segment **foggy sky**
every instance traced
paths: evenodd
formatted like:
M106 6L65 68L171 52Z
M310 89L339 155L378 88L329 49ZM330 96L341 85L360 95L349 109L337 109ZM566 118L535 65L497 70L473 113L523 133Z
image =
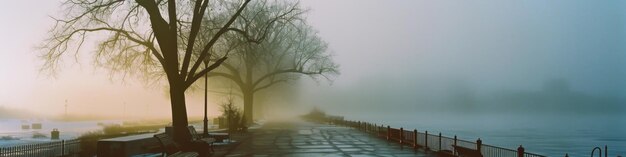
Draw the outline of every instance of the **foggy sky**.
M383 75L393 78L463 77L482 87L489 88L496 86L522 88L537 88L545 79L558 78L566 78L572 82L574 87L581 90L597 92L622 93L625 86L626 69L622 67L626 57L624 50L625 35L624 22L624 11L625 7L621 1L604 1L600 3L592 1L531 1L515 2L491 0L472 1L347 1L333 2L309 0L302 2L311 8L308 21L315 26L337 54L336 60L342 65L342 77L336 82L353 82L369 77L377 77Z
M567 80L572 91L593 96L609 96L616 100L626 98L626 69L624 65L626 60L624 14L626 7L622 1L572 1L568 0L550 1L505 1L493 0L471 1L329 1L306 0L302 2L311 8L308 20L330 44L330 48L336 52L336 60L341 66L342 74L328 90L334 93L321 95L335 95L336 100L326 100L320 104L315 102L317 94L310 98L311 105L323 106L331 111L338 107L346 110L338 111L388 109L393 106L411 106L400 109L408 112L424 110L424 106L431 106L448 102L458 89L463 89L474 97L486 99L503 90L521 92L541 92L545 82L556 79ZM312 89L309 93L323 93ZM563 104L560 108L569 108ZM591 104L601 106L605 104Z
M626 70L624 66L626 59L626 31L624 26L626 5L623 1L545 0L517 1L486 0L476 1L427 1L399 0L395 1L369 0L303 0L301 4L310 9L307 20L329 44L340 67L341 75L329 86L323 82L320 87L310 83L304 92L309 95L307 103L311 105L320 105L330 109L361 102L352 100L374 99L371 102L390 103L385 100L403 100L397 103L427 103L438 104L436 97L447 98L436 93L447 93L461 87L480 97L487 97L492 93L503 90L522 91L541 91L544 82L555 79L566 79L572 91L595 96L604 95L621 98L626 97ZM125 101L131 110L137 112L150 105L161 113L168 113L169 102L161 88L147 88L136 80L129 80L126 84L109 80L105 70L94 70L89 63L75 63L66 60L65 69L56 79L40 75L37 70L42 63L37 57L35 46L44 39L46 32L52 25L52 20L47 16L57 14L58 2L50 1L27 0L7 2L0 7L0 18L13 23L0 25L0 41L3 47L0 53L0 105L43 112L61 113L64 100L68 99L80 111L94 113L111 106L119 109ZM324 90L341 91L352 94L350 98L339 98L324 102L318 100L313 94ZM189 98L190 107L198 107L201 103L201 98ZM375 96L385 96L379 100ZM88 51L84 56L91 56ZM434 98L429 100L417 98Z

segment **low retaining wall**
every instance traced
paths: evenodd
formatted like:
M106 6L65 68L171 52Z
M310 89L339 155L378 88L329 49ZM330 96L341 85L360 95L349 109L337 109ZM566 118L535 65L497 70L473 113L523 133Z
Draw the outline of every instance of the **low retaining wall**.
M106 139L99 140L97 144L97 157L113 157L130 156L142 154L153 153L157 153L160 146L157 140L153 137L154 133L147 133L149 134L144 134L128 136Z

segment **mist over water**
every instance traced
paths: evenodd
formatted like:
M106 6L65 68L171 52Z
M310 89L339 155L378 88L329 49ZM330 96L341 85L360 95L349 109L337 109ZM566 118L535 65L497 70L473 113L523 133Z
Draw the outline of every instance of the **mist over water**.
M626 155L626 37L626 1L614 0L593 1L583 0L537 0L515 1L491 0L469 1L417 1L344 0L340 1L301 0L302 7L310 9L305 19L328 45L341 74L328 83L324 80L312 81L303 78L289 85L288 90L271 91L255 97L255 110L263 110L259 117L270 118L289 118L317 107L329 114L343 116L348 119L432 132L473 141L480 137L486 144L514 149L523 144L528 152L551 156L563 156L566 152L573 156L587 156L593 147L608 145L610 156ZM28 53L0 53L0 57L7 66L0 66L2 75L23 77L2 77L0 95L0 136L22 131L3 129L11 126L14 130L20 125L19 118L32 118L29 113L45 113L49 115L59 115L63 112L65 100L70 99L70 112L127 118L127 113L140 113L130 117L139 119L147 117L170 118L170 106L167 94L159 87L147 90L141 83L131 80L125 85L110 83L103 71L82 72L76 67L70 68L57 82L37 77L35 56ZM13 5L3 14L17 21L33 20L24 26L1 29L10 38L6 38L7 51L26 52L35 37L46 32L45 28L33 27L52 25L39 22L46 17L44 11L57 9L56 5L31 6L30 1L17 6ZM190 116L202 115L203 99L200 91L187 92L188 111ZM218 93L209 94L209 117L220 116L219 106L233 89L228 89ZM229 87L227 83L211 80L208 88ZM78 122L70 127L100 128L92 123ZM27 18L33 10L42 12L36 14L38 18ZM73 138L85 130L71 130ZM53 122L49 127L65 124ZM23 32L38 32L30 35ZM241 106L241 100L234 101ZM110 112L102 113L105 108Z
M397 116L389 115L345 116L348 118L388 125L392 127L403 127L407 129L416 129L421 132L428 131L432 134L436 134L440 132L445 136L452 137L456 134L459 139L474 141L479 137L485 144L512 149L516 149L519 145L523 145L527 152L551 156L564 156L566 152L571 156L587 156L593 147L608 145L610 156L622 155L626 153L626 137L622 134L626 129L625 115L611 115L607 116L597 115L590 116L554 115L537 115L497 114L466 115L441 113L437 114L417 114Z
M563 156L567 153L572 156L587 156L593 147L608 145L610 156L626 154L626 121L623 96L616 96L621 93L605 94L592 93L573 88L566 79L550 79L535 88L519 89L479 90L470 82L457 79L428 80L416 78L407 78L407 80L374 81L342 88L336 86L320 87L318 91L306 91L309 96L307 102L324 110L333 115L341 115L350 120L356 120L391 126L430 132L434 134L441 132L445 136L451 137L457 135L461 139L473 141L480 137L485 144L514 149L523 144L528 152L551 156Z
M455 79L428 80L417 78L406 78L406 79L366 81L343 87L332 86L320 87L316 90L306 91L310 99L306 101L333 115L341 115L350 120L356 120L417 130L422 132L426 130L434 134L441 132L445 136L451 137L457 135L461 139L473 141L480 137L485 144L514 149L523 144L528 152L551 156L563 156L567 153L572 156L587 156L593 147L608 145L610 156L626 154L626 121L623 96L616 96L622 93L604 94L594 93L574 88L566 79L549 79L534 88L518 89L511 88L492 90L478 90L474 84L467 80Z
M609 156L626 155L626 116L626 47L625 6L623 1L526 1L520 2L485 0L481 1L395 1L391 3L381 3L374 1L359 1L359 7L346 8L352 1L326 6L324 2L303 1L313 9L309 18L311 23L319 25L320 34L329 40L331 48L337 52L336 60L341 66L342 75L329 86L312 84L302 91L302 102L310 106L316 106L331 114L344 116L348 119L442 133L449 136L458 135L461 139L474 140L481 138L487 144L515 149L522 144L528 152L552 156L564 156L566 152L573 156L588 156L593 147L609 145ZM332 15L338 18L328 19Z

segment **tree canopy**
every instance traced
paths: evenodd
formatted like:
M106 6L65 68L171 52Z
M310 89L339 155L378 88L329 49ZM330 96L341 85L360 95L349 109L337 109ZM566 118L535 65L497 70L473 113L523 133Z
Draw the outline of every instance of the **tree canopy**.
M296 80L302 76L309 76L316 79L322 77L331 80L333 76L338 74L338 65L332 61L332 56L327 50L328 46L311 26L307 24L304 16L305 10L301 9L298 3L285 2L269 3L263 2L253 4L248 8L259 12L247 12L241 15L242 20L237 21L233 25L244 29L237 32L253 32L254 38L265 39L260 42L250 42L249 36L237 36L229 35L225 36L228 46L224 46L225 50L217 51L221 53L229 53L230 59L224 62L222 67L209 73L209 76L219 76L230 80L238 85L243 95L246 121L251 122L252 118L252 112L253 97L255 93L278 84ZM271 22L273 17L283 17L282 21Z
M53 72L57 70L59 63L67 53L73 53L75 56L79 55L85 42L91 42L97 45L93 53L95 64L105 67L115 73L132 74L138 74L148 80L165 77L168 83L172 112L172 121L174 128L174 139L180 142L189 142L190 136L186 128L188 124L184 92L198 79L219 66L228 58L227 54L221 54L215 53L215 48L225 42L223 36L230 33L241 35L249 42L260 42L264 38L257 38L245 29L233 25L244 11L250 0L236 1L220 1L198 0L181 1L171 0L137 0L133 1L117 0L67 0L62 4L63 14L59 17L53 17L56 23L52 28L48 38L42 46L42 57L45 63L42 69ZM273 23L280 20L273 20L281 17L272 17L269 23ZM201 67L203 62L210 62L209 66ZM199 40L206 41L200 44Z

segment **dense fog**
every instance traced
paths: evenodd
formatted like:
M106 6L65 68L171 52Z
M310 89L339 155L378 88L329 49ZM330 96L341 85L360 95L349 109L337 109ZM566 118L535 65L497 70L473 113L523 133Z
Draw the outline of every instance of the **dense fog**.
M392 3L377 1L343 1L339 2L315 1L304 1L303 4L311 7L309 21L330 44L330 48L336 52L336 60L341 66L341 75L329 85L323 81L316 83L308 83L303 89L302 100L309 106L317 106L332 113L358 115L364 113L389 114L439 112L470 113L507 113L568 115L573 114L623 114L626 110L626 75L625 30L624 1L605 1L598 3L587 1L525 1L521 2L499 1L396 1Z

